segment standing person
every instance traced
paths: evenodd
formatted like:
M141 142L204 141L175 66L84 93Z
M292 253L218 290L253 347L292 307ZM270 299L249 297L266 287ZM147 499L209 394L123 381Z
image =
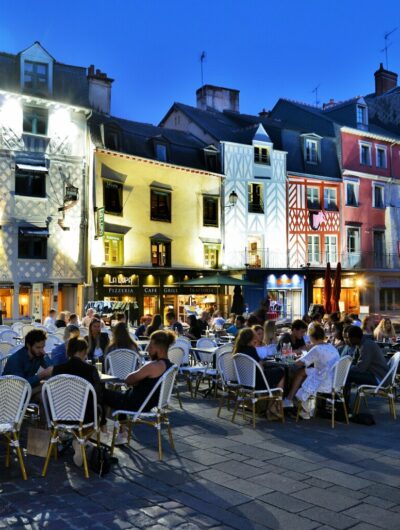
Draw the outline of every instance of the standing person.
M91 361L98 359L103 360L105 352L109 343L109 337L107 333L101 331L101 324L100 320L94 318L89 325L89 330L87 338L88 342L88 359Z
M290 344L293 352L301 353L302 350L305 349L305 344L304 337L307 330L307 326L304 321L300 320L294 320L291 327L291 332L283 334L278 343L277 350L281 352L283 344Z
M202 332L202 330L198 320L195 315L191 314L188 318L189 329L185 332L185 336L193 340L197 340L197 339L201 338Z
M314 325L310 331L311 349L295 363L300 368L297 372L287 397L284 401L284 407L293 407L293 399L295 395L302 403L302 409L300 416L304 419L310 419L313 411L308 401L309 397L314 396L318 392L328 393L332 391L333 371L333 366L340 358L338 351L333 345L325 342L325 333L322 325Z
M160 314L155 314L152 319L151 322L146 329L145 335L148 337L155 331L163 329L162 319Z
M173 331L178 335L182 335L183 333L183 327L181 323L176 319L176 315L174 311L170 311L166 314L166 318L169 328Z
M393 340L391 341L396 341L396 334L394 328L390 319L386 318L381 320L377 326L374 331L374 338L379 342L383 342Z
M48 316L45 318L44 323L45 326L55 326L56 318L56 313L55 309L50 309Z
M147 315L143 315L140 319L140 324L135 333L138 338L145 336L146 332L146 328L149 326L152 321L152 316L149 314L145 314Z
M113 328L111 341L106 350L107 354L117 349L127 349L139 352L138 346L135 342L131 337L124 322L118 322Z
M80 332L79 327L74 325L67 325L64 330L64 342L55 346L51 352L51 359L53 366L57 366L57 365L65 363L67 360L67 346L68 342L71 338L80 337Z
M86 312L86 316L82 319L82 326L86 327L88 328L94 316L95 312L96 311L92 308L88 308Z

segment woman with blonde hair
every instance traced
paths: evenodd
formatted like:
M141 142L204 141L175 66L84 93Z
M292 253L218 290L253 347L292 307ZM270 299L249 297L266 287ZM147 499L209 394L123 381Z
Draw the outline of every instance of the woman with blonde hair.
M396 333L392 323L389 318L385 318L380 321L378 325L373 332L375 340L379 342L383 342L387 340L396 340Z

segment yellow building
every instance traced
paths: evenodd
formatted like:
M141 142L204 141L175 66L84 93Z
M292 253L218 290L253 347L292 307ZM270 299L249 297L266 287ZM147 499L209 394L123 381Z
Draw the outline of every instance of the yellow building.
M94 143L93 184L89 237L95 301L116 301L130 303L130 320L135 321L143 314L165 313L172 308L182 320L192 308L210 309L217 304L215 288L187 288L175 284L221 266L222 221L220 200L223 176L206 168L218 168L217 153L189 134L157 128L153 126L112 119L106 123L98 117L90 126ZM116 309L125 307L121 303Z

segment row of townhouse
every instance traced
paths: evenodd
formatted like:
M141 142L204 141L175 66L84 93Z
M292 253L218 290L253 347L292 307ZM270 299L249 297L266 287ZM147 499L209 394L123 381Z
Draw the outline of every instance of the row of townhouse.
M271 111L254 115L240 114L238 90L205 85L196 92L196 107L175 102L157 127L111 116L112 79L100 71L59 63L37 42L19 54L0 53L0 308L6 318L41 317L51 307L82 312L87 300L118 301L129 305L133 321L143 313L165 312L173 307L181 318L191 308L231 307L231 293L211 287L186 287L183 281L221 269L245 276L257 284L244 292L250 309L255 309L266 295L281 314L291 317L300 316L312 302L323 303L323 276L328 260L334 269L339 261L343 266L342 308L357 312L365 305L372 311L390 314L400 307L399 255L400 159L400 137L396 132L400 95L396 75L381 68L375 73L375 93L340 103L333 101L321 108L281 99Z

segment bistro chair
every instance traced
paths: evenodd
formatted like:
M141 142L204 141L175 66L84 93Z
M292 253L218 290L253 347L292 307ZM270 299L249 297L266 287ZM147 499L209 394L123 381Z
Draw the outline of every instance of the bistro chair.
M11 330L10 326L2 324L0 326L0 334L1 336L1 332Z
M232 351L228 352L223 352L217 356L217 366L220 377L220 382L222 389L222 393L217 414L217 417L220 417L221 408L226 400L228 412L230 409L230 403L236 401L238 395L239 387L235 370Z
M14 344L10 342L0 342L0 357L3 356L8 356L13 348L15 347L15 344Z
M53 334L48 334L45 343L45 350L46 354L50 354L54 348L54 347L58 345L62 342L57 335Z
M0 341L3 342L9 342L14 344L12 345L15 345L18 338L19 339L20 338L18 332L14 331L9 328L10 329L4 330L0 330Z
M16 451L23 479L27 481L27 475L19 440L21 426L31 395L31 386L26 380L20 377L11 376L6 376L0 377L0 434L4 435L7 439L6 460L5 466L10 467L10 447L13 447Z
M255 407L256 403L260 401L275 402L279 404L281 411L282 424L284 421L284 414L282 398L283 394L283 389L279 388L270 388L264 373L259 363L249 356L244 354L239 353L233 356L236 376L239 386L238 394L232 418L232 422L234 422L239 404L242 404L243 417L245 417L245 403L251 403L252 410L253 428L256 428L255 415L256 412ZM257 371L261 374L265 387L264 389L256 390L256 377Z
M316 399L316 401L323 400L331 405L331 425L333 429L335 425L335 409L336 403L341 403L344 413L346 423L349 424L348 414L344 396L344 389L352 361L351 356L344 356L337 361L334 366L332 385L332 389L330 394L317 392L315 396L312 397ZM299 401L297 411L296 422L298 421L302 407L301 401Z
M170 444L172 449L174 449L174 443L172 435L172 431L168 417L168 408L176 376L179 369L174 365L166 371L158 381L141 406L138 411L117 410L113 412L114 425L111 448L111 455L114 452L115 442L120 423L119 418L120 415L126 415L128 428L128 446L131 439L132 424L145 424L156 428L158 439L158 446L159 458L161 461L163 456L162 447L161 429L163 424L167 426ZM159 397L157 406L150 411L144 412L145 407L152 397L159 390Z
M190 355L191 341L187 338L183 336L179 336L175 341L173 345L173 347L178 347L182 349L184 353L183 359L181 364L186 365L190 364Z
M168 350L168 357L171 362L178 367L178 373L183 360L184 355L184 351L181 347L177 347L175 342ZM180 396L177 378L175 378L174 387L176 391L176 396L178 400L180 408L183 409L183 407Z
M18 322L14 322L11 326L11 329L17 333L19 337L22 337L22 329L25 324L23 322L17 321Z
M28 333L33 330L36 329L35 326L34 326L30 324L24 324L22 328L22 337L24 338L27 334Z
M112 386L120 386L125 384L123 383L128 375L138 369L141 364L141 357L137 352L127 349L116 349L107 354L105 360L105 369L107 373L121 380L120 382L114 383L108 383Z
M51 455L54 449L54 455L57 459L57 446L60 432L66 432L72 434L80 445L82 454L84 473L85 477L89 479L89 474L88 465L85 448L85 444L90 437L95 433L97 438L98 447L100 443L100 436L97 417L97 400L96 393L92 385L84 379L78 376L63 374L51 378L43 384L42 393L42 398L46 415L48 427L51 429L51 438L49 444L46 458L42 472L42 477L46 476ZM93 416L94 420L86 424L84 418L87 407L89 395L92 396Z
M400 359L400 352L396 352L392 357L388 363L389 369L386 375L378 385L362 385L358 387L356 397L354 409L355 414L359 413L362 398L364 401L366 406L368 406L367 400L367 396L372 397L383 397L388 399L389 409L390 413L394 420L396 419L396 411L395 400L396 394L395 381Z

